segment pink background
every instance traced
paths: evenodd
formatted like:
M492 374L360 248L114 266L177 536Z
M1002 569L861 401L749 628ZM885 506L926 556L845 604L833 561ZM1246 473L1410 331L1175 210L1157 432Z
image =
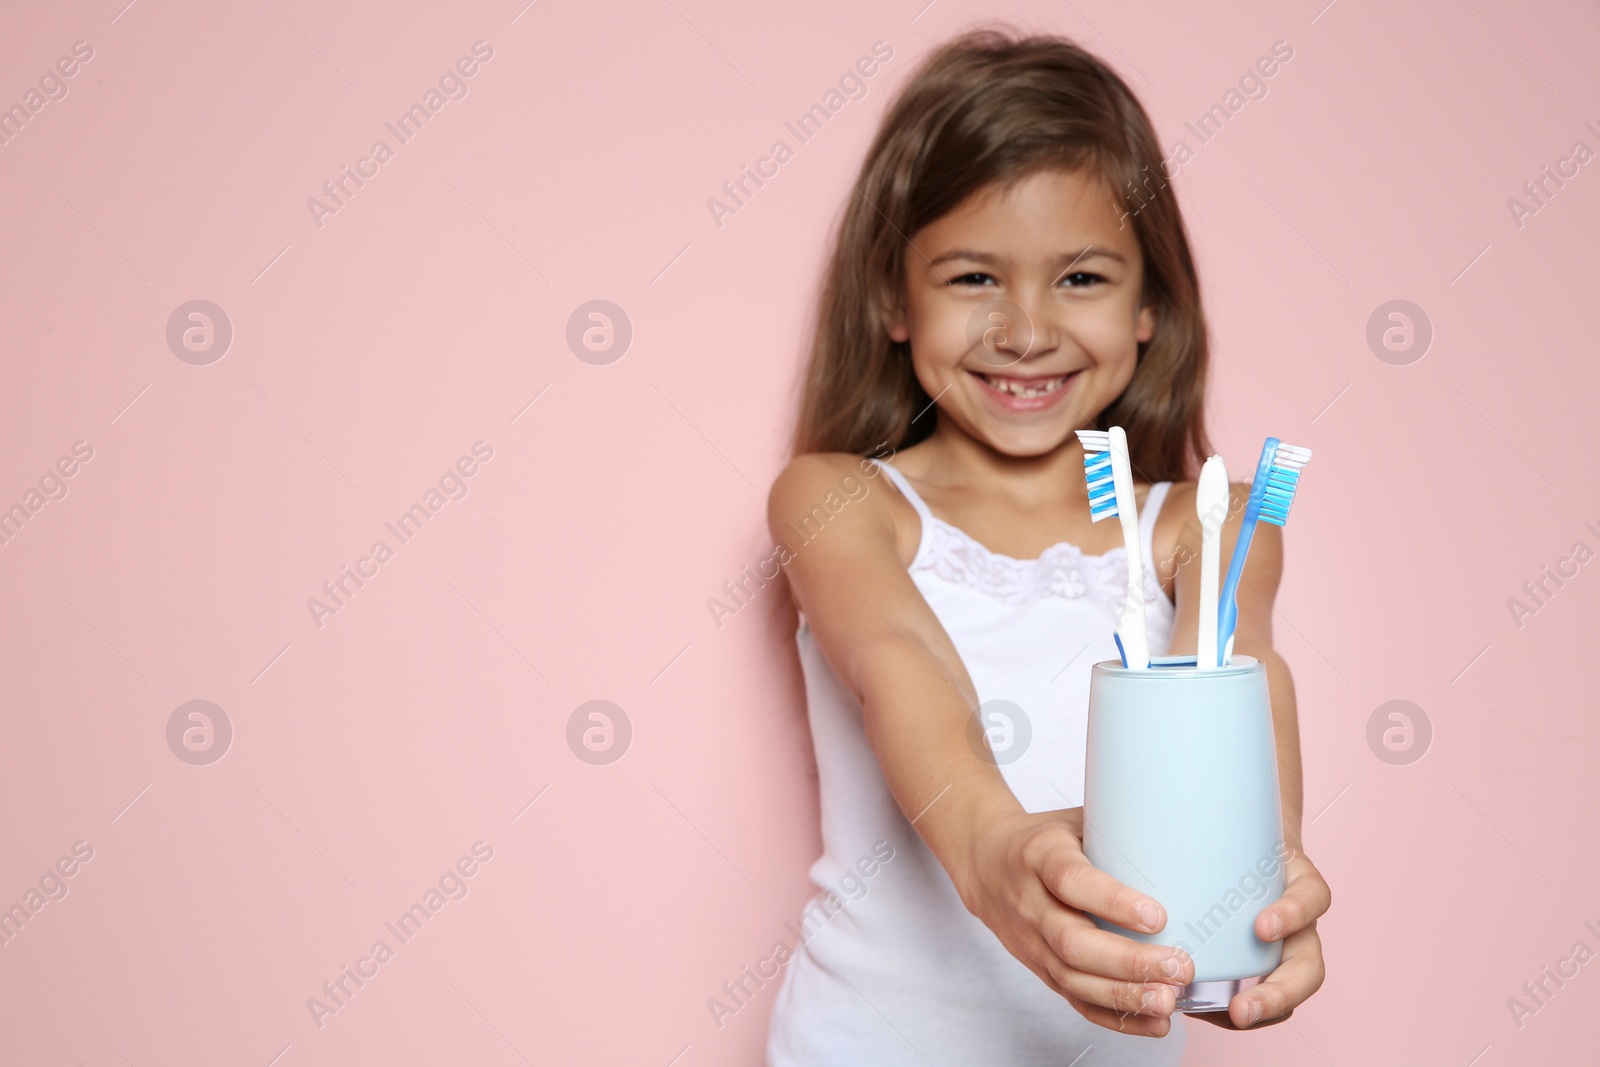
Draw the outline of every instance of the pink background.
M1317 451L1292 526L1278 641L1297 672L1305 746L1308 847L1336 891L1324 923L1329 982L1287 1025L1245 1036L1193 1025L1192 1064L1571 1063L1592 1041L1600 962L1587 965L1519 1028L1506 1001L1600 926L1593 659L1600 563L1588 564L1518 629L1506 601L1600 525L1592 397L1600 163L1590 163L1519 229L1505 202L1600 123L1599 15L1585 3L1265 4L937 3L755 5L706 0L426 4L112 1L8 11L0 37L0 105L17 101L80 39L95 55L0 153L4 386L0 391L0 507L10 508L80 439L94 455L0 552L4 717L0 905L11 906L78 840L94 855L0 952L9 1064L742 1063L759 1061L773 986L718 1030L705 1001L767 951L810 893L804 870L818 851L815 784L796 667L774 590L717 628L705 601L766 553L762 503L782 453L824 240L884 104L927 48L984 15L1075 36L1129 79L1169 145L1280 39L1295 55L1174 180L1198 251L1215 338L1214 438L1239 471L1269 432ZM305 1003L479 839L494 858L320 1030ZM320 629L305 604L480 439L494 459ZM479 39L495 50L455 99L319 229L305 203L319 192ZM705 201L759 156L877 40L895 55L832 121L719 229ZM220 362L190 366L167 348L168 316L196 297L222 306L236 335ZM621 361L591 366L566 346L568 316L592 298L621 305L635 333ZM1390 366L1367 347L1367 318L1393 298L1421 305L1435 336L1420 362ZM634 737L619 763L589 766L567 747L567 718L591 698L623 707ZM168 717L193 698L219 704L235 731L224 759L194 767L167 747ZM1368 748L1367 719L1394 698L1420 705L1434 728L1425 759L1395 767Z

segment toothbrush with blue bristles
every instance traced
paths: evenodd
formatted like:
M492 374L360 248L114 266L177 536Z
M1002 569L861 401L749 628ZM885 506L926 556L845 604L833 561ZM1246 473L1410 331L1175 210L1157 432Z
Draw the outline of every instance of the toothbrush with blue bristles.
M1126 550L1129 578L1125 604L1115 629L1115 638L1125 668L1145 669L1151 666L1144 607L1144 572L1139 525L1126 437L1122 428L1114 426L1105 431L1079 430L1077 435L1083 447L1086 479L1092 521L1115 517L1120 519Z
M1218 623L1218 639L1220 646L1220 662L1224 667L1231 662L1237 618L1237 590L1258 519L1280 526L1285 526L1298 483L1300 471L1312 456L1311 449L1281 443L1276 437L1268 437L1264 445L1245 509L1239 534L1222 591Z

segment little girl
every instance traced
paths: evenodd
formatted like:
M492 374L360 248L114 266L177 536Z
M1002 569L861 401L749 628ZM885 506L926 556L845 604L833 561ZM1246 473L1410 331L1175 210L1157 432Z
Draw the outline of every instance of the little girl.
M1079 1064L1176 1064L1184 1039L1171 1027L1176 991L1195 976L1186 953L1099 931L1090 916L1154 934L1167 924L1162 904L1092 868L1081 851L1083 764L1090 665L1117 657L1112 622L1129 577L1116 523L1091 524L1077 429L1124 426L1136 476L1151 651L1195 649L1200 533L1190 472L1209 450L1201 416L1207 357L1205 326L1185 230L1148 118L1125 84L1097 59L1062 39L979 31L951 41L924 61L884 118L858 179L830 258L791 461L770 491L769 524L780 543L803 527L808 539L786 556L819 775L824 853L809 872L817 887L858 886L861 893L819 895L776 999L768 1050L770 1066ZM1235 1030L1282 1020L1320 987L1324 971L1315 921L1330 904L1329 887L1301 851L1301 781L1293 681L1272 645L1271 610L1283 563L1280 530L1259 526L1241 587L1236 651L1267 663L1279 754L1288 890L1254 919L1257 936L1284 943L1281 967L1207 1020ZM1238 529L1225 529L1224 558Z

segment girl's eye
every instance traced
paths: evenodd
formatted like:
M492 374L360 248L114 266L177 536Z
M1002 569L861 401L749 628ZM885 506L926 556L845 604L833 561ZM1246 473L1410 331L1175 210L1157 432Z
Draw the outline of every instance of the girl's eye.
M1078 271L1064 276L1061 280L1071 287L1086 287L1105 280L1103 276L1089 272Z
M994 281L990 275L980 272L971 272L948 280L948 285L984 285Z

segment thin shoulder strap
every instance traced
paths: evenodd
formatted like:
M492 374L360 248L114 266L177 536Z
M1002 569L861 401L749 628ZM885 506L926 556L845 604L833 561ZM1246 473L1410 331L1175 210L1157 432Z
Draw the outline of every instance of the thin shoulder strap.
M919 529L917 546L908 567L914 571L924 564L932 550L934 519L928 506L903 474L887 462L872 457L874 463L884 472L919 515Z
M888 475L890 479L916 511L924 524L928 523L932 517L930 508L911 485L909 481L903 474L890 464L874 457L872 461Z
M1140 513L1140 540L1147 568L1154 568L1156 564L1153 546L1153 533L1158 517L1171 486L1172 482L1159 482L1151 485Z

